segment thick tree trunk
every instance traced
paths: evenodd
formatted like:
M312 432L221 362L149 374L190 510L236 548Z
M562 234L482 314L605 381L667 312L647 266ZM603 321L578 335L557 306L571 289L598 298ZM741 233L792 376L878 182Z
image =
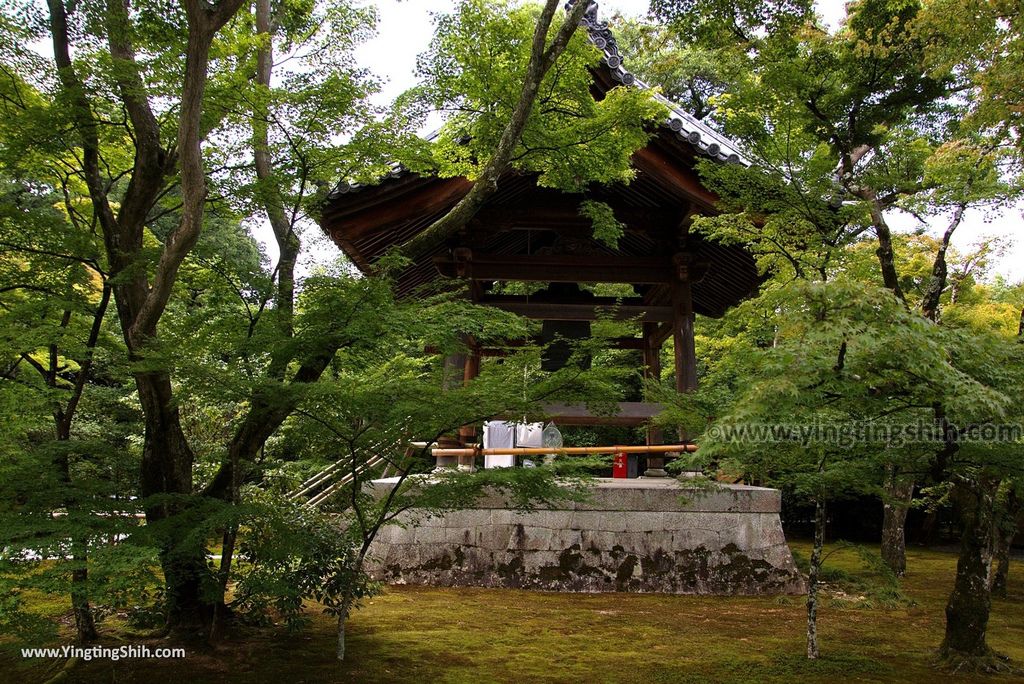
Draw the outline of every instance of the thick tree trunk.
M212 618L215 602L210 583L212 578L206 564L205 543L193 533L200 514L192 497L192 469L194 456L181 427L179 413L173 399L170 379L166 371L136 374L136 383L144 411L146 432L142 457L140 487L147 522L158 544L165 585L168 628L177 636L188 639L205 638Z
M169 154L162 148L160 127L153 112L136 61L127 1L110 0L103 17L119 95L131 124L135 155L131 176L115 212L108 195L110 185L102 180L97 118L71 59L67 9L61 0L48 0L54 55L62 90L71 108L70 115L82 140L83 175L103 234L119 317L130 358L135 363L156 337L158 324L171 294L180 265L197 240L202 225L206 187L202 156L202 107L213 35L237 12L242 0L222 0L216 4L194 0L184 0L188 37L175 154ZM175 631L190 635L197 625L209 624L212 604L203 589L208 576L204 545L192 535L194 507L190 506L193 455L183 434L167 371L135 371L135 378L147 427L139 482L148 524L158 541L165 582L169 626ZM147 217L158 198L175 160L179 166L182 205L180 225L166 238L150 281L142 252Z
M926 546L930 546L935 543L939 530L939 511L936 509L932 509L925 514L915 536L915 543Z
M954 589L949 598L946 608L946 630L940 653L945 659L962 660L987 658L992 654L985 640L991 604L989 577L991 566L991 543L994 520L994 508L998 479L982 474L977 480L957 483L957 498L960 505L962 518L962 536Z
M814 538L808 575L808 589L806 605L807 613L807 646L806 651L808 659L816 659L820 656L817 631L818 589L824 538L826 517L825 512L825 502L821 496L815 502L815 515Z
M899 475L897 466L890 464L887 468L883 507L883 521L881 541L881 556L886 565L898 576L902 577L906 571L906 545L905 522L914 491L914 479Z

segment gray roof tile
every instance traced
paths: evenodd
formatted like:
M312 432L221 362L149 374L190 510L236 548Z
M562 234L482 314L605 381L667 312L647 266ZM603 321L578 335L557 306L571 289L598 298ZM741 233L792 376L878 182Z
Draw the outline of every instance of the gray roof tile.
M717 160L725 162L749 164L738 145L700 120L664 96L656 93L655 98L669 109L670 113L664 124L697 150ZM608 68L613 79L626 85L642 88L650 88L647 84L625 69L615 36L607 23L598 19L598 3L589 0L589 6L580 25L588 31L591 42L605 53L601 62ZM567 0L566 5L567 10L573 6L577 0Z

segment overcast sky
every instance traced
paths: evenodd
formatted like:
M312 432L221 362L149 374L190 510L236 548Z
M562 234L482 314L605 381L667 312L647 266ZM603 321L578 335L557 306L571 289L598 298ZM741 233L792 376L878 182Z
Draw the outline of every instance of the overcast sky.
M426 48L433 32L431 13L450 11L454 3L450 0L371 0L379 9L378 36L359 48L357 55L359 62L385 80L384 89L380 96L382 104L415 83L414 73L416 56ZM1012 240L1019 233L1022 220L1022 208L1018 207L994 216L986 216L980 211L969 212L953 238L955 248L966 251L986 236L1000 235ZM1015 239L997 263L995 270L1016 281L1024 278L1024 239ZM628 16L646 15L649 0L605 0L599 2L601 16L606 17L618 12ZM844 0L818 0L818 11L828 25L835 27L844 15ZM309 254L306 266L331 259L336 253L332 246L319 242ZM904 214L895 213L888 218L896 229L911 230L919 225L915 219ZM267 243L268 234L259 236L267 246L269 253L276 258L276 246ZM939 220L928 231L933 234L941 234L943 221ZM630 55L624 55L627 69Z

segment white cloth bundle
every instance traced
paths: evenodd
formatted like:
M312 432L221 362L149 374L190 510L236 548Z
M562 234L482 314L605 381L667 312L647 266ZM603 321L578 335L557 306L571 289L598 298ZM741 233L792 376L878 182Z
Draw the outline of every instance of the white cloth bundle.
M484 423L483 438L483 448L510 448L515 446L515 440L516 432L514 424L504 421L489 421ZM484 455L485 468L511 467L515 466L515 457L511 455Z

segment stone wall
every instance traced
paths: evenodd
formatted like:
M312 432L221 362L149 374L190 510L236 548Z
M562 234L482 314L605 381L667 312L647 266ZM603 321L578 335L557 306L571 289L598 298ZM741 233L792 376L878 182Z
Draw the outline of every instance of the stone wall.
M639 480L601 481L587 503L567 503L559 508L519 512L507 508L501 497L490 497L475 508L431 517L412 511L402 515L406 527L393 526L383 529L371 550L369 569L376 578L391 583L522 588L584 592L619 591L694 594L761 594L802 592L804 586L785 541L779 517L780 497L778 490L728 485L709 492L686 491L673 480Z

